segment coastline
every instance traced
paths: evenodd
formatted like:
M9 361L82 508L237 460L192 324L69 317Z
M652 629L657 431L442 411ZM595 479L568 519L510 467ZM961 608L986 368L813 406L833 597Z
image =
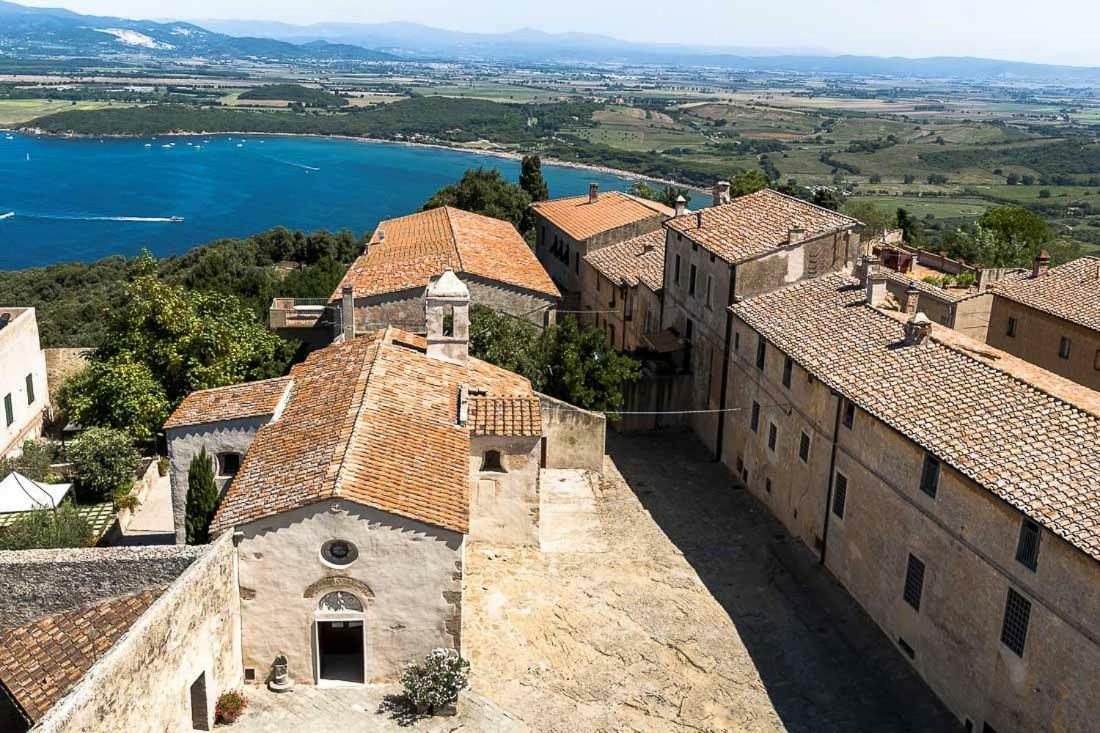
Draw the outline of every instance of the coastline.
M65 139L111 139L115 140L146 139L158 136L173 137L214 137L237 136L310 138L340 140L374 144L397 145L471 153L520 162L526 153L514 151L472 148L438 142L425 142L401 140L392 140L346 135L336 135L316 133L253 132L244 131L206 132L179 131L158 133L154 135L134 134L111 134L97 135L48 133L36 128L0 128L0 133L15 133L32 136ZM710 195L707 191L696 186L668 179L651 177L627 170L539 156L544 165L592 171L629 180L653 183L685 189L695 194Z

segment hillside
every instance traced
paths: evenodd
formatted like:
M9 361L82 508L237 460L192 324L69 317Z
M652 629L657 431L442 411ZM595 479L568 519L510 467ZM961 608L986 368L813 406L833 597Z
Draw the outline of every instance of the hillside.
M327 107L344 106L348 104L347 99L332 93L295 84L276 84L254 88L240 94L238 99L263 101L274 100L298 103L308 106Z

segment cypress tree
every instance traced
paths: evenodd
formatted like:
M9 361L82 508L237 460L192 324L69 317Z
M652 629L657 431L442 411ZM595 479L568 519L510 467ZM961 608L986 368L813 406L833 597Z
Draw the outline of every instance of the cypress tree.
M218 492L211 460L203 447L199 455L193 458L189 466L185 521L187 545L206 544L209 539L209 528L215 512L218 498Z

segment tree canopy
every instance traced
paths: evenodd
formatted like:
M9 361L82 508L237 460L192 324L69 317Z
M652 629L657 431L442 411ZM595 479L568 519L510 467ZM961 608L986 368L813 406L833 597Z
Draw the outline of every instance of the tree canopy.
M136 478L136 471L140 458L139 453L133 446L131 437L123 431L109 428L89 428L67 449L67 457L72 464L72 474L81 489L86 490L99 499L113 496L116 491L130 489Z
M0 528L0 550L17 550L85 547L92 543L92 531L88 522L70 502L65 501L56 509L44 508L23 514L8 525Z
M897 223L896 212L893 216L885 212L871 201L855 198L847 200L841 208L841 212L864 223L863 239L870 239L879 235L885 231L896 227Z
M771 181L766 174L757 169L737 173L731 180L731 197L735 198L753 193L767 188L771 185Z
M518 230L522 225L528 206L531 202L531 196L518 185L509 183L497 169L476 168L466 171L458 183L446 185L435 193L420 210L424 211L445 206L451 206L471 212L511 222Z

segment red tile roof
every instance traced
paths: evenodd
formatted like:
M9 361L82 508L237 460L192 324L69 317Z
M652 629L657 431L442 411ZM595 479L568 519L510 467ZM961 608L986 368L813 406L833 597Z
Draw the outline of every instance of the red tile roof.
M1045 275L1038 277L1022 277L1007 281L999 281L990 287L990 291L999 296L1093 330L1100 330L1100 257L1088 256L1049 269Z
M791 229L804 229L806 238L814 238L834 231L852 229L861 225L859 221L835 212L768 189L736 198L732 202L716 207L702 209L669 220L664 226L679 233L732 264L757 257L789 244Z
M666 235L662 228L652 232L598 249L586 255L584 259L600 273L615 283L625 282L632 287L642 282L654 292L660 292L663 287Z
M534 210L574 239L580 241L604 232L651 218L662 220L673 215L675 211L662 204L619 192L612 191L598 194L596 202L590 202L588 195L554 199L535 203L531 205Z
M21 626L0 630L0 683L31 724L35 723L56 703L70 692L88 670L99 660L164 591L168 586L160 586L42 618Z
M448 267L460 274L464 273L560 299L560 293L525 241L510 223L450 207L442 207L381 222L376 230L367 251L353 263L333 294L333 300L340 299L343 286L352 285L357 297L368 297L424 287Z
M164 429L169 429L230 420L270 416L274 413L290 382L290 377L277 378L197 391L188 395L172 414L164 425Z
M468 409L468 423L472 435L519 436L525 437L540 436L542 432L540 400L536 397L497 397L475 396L470 398Z
M468 528L468 464L470 427L458 425L459 386L494 397L534 398L530 383L522 377L472 358L465 367L427 357L425 338L391 328L316 351L290 372L293 380L290 396L279 418L259 430L239 472L221 503L211 529L219 531L323 500L342 498L464 534Z
M1100 394L944 327L932 324L932 337L922 344L903 347L904 315L867 307L865 291L854 278L832 273L734 304L732 312L821 381L937 457L945 463L1094 559L1100 559ZM928 391L913 387L930 384Z

